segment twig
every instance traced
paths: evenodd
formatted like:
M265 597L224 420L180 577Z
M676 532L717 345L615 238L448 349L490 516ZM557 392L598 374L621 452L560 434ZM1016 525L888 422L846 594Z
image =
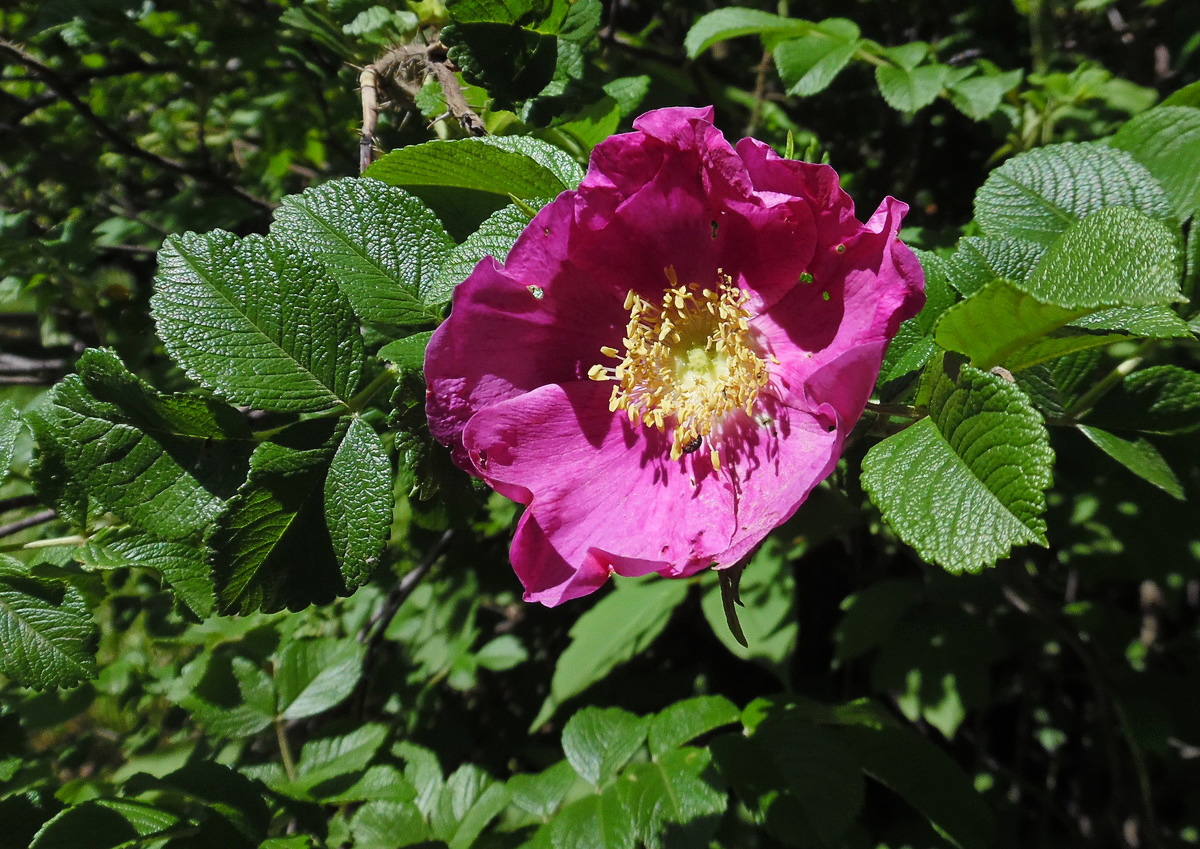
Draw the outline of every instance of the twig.
M365 172L372 162L378 113L377 86L378 72L374 66L368 66L360 72L359 81L362 103L362 127L359 145L359 174Z
M0 538L6 537L35 526L46 523L55 519L57 515L56 511L51 509L37 513L2 526L0 526Z
M361 718L365 708L370 682L370 674L375 664L379 646L382 642L388 626L395 615L420 582L446 550L455 533L452 528L445 531L414 569L407 573L389 593L380 607L367 623L359 630L358 641L366 645L363 661L363 674L358 686L354 701L354 714Z
M270 211L275 205L213 174L143 148L125 137L96 113L72 91L69 82L56 72L16 45L4 39L0 39L0 55L7 55L32 71L62 100L67 103L106 140L121 153L149 162L162 168L218 187L261 209Z
M22 509L39 504L41 500L35 495L30 493L28 494L0 499L0 513L8 512L13 510Z

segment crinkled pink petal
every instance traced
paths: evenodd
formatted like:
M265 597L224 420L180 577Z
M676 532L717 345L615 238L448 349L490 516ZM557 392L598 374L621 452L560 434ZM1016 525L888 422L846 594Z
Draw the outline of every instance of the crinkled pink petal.
M623 415L608 412L608 386L588 381L546 386L483 409L472 418L462 436L466 450L486 481L502 492L528 492L527 505L538 530L513 547L512 561L529 594L551 590L558 582L547 584L547 566L558 562L602 564L609 572L629 576L654 572L679 578L713 564L716 555L727 548L735 530L733 493L728 480L715 475L707 459L688 455L675 462L668 459L669 441L655 430L651 437ZM555 557L539 550L536 540L543 540L554 549Z

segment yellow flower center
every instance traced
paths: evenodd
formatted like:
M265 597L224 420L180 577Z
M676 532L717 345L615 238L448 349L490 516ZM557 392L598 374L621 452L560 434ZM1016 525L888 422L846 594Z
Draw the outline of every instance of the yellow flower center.
M769 381L766 363L751 344L746 305L749 298L721 272L715 289L679 284L673 268L664 269L670 284L658 306L629 291L624 306L630 313L623 353L612 347L601 347L601 353L620 362L614 367L593 365L587 375L597 381L615 380L609 404L611 411L625 409L631 421L664 431L669 422L674 427L670 458L676 460L707 442L713 469L720 469L719 445L720 427L727 414L740 408L750 414L760 389Z

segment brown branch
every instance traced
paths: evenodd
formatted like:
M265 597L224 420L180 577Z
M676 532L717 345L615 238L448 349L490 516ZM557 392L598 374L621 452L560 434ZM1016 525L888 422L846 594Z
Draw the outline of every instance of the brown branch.
M4 39L0 39L0 55L6 55L15 60L38 76L45 85L60 99L68 104L107 141L118 151L128 156L148 162L162 168L212 185L230 193L255 206L268 211L274 208L274 204L206 171L192 167L183 162L147 150L128 139L102 118L75 94L67 80L18 46Z
M57 518L57 513L53 510L46 510L2 526L0 526L0 538L6 537L41 524L44 524Z
M359 172L364 172L371 164L377 145L376 135L378 114L383 106L380 102L380 90L387 84L399 89L409 103L414 105L422 84L428 76L435 77L442 89L447 108L447 115L454 118L468 135L481 136L487 134L483 122L467 102L455 73L458 69L449 58L447 48L440 42L436 41L428 45L406 45L393 48L374 62L360 69L358 80L362 105L362 125L359 144Z

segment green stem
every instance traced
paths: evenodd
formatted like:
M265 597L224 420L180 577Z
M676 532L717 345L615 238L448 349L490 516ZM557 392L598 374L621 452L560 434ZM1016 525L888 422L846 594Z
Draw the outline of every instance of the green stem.
M1121 362L1091 388L1077 399L1065 412L1064 417L1067 421L1074 423L1084 414L1102 397L1118 385L1126 377L1140 366L1144 359L1146 351L1152 343L1148 341L1140 346L1136 354Z
M294 782L297 778L296 767L286 733L285 724L282 716L276 716L274 723L276 737L284 770L290 782Z
M389 368L385 368L363 389L350 400L348 405L351 411L356 413L361 411L382 388L395 382L395 373Z

